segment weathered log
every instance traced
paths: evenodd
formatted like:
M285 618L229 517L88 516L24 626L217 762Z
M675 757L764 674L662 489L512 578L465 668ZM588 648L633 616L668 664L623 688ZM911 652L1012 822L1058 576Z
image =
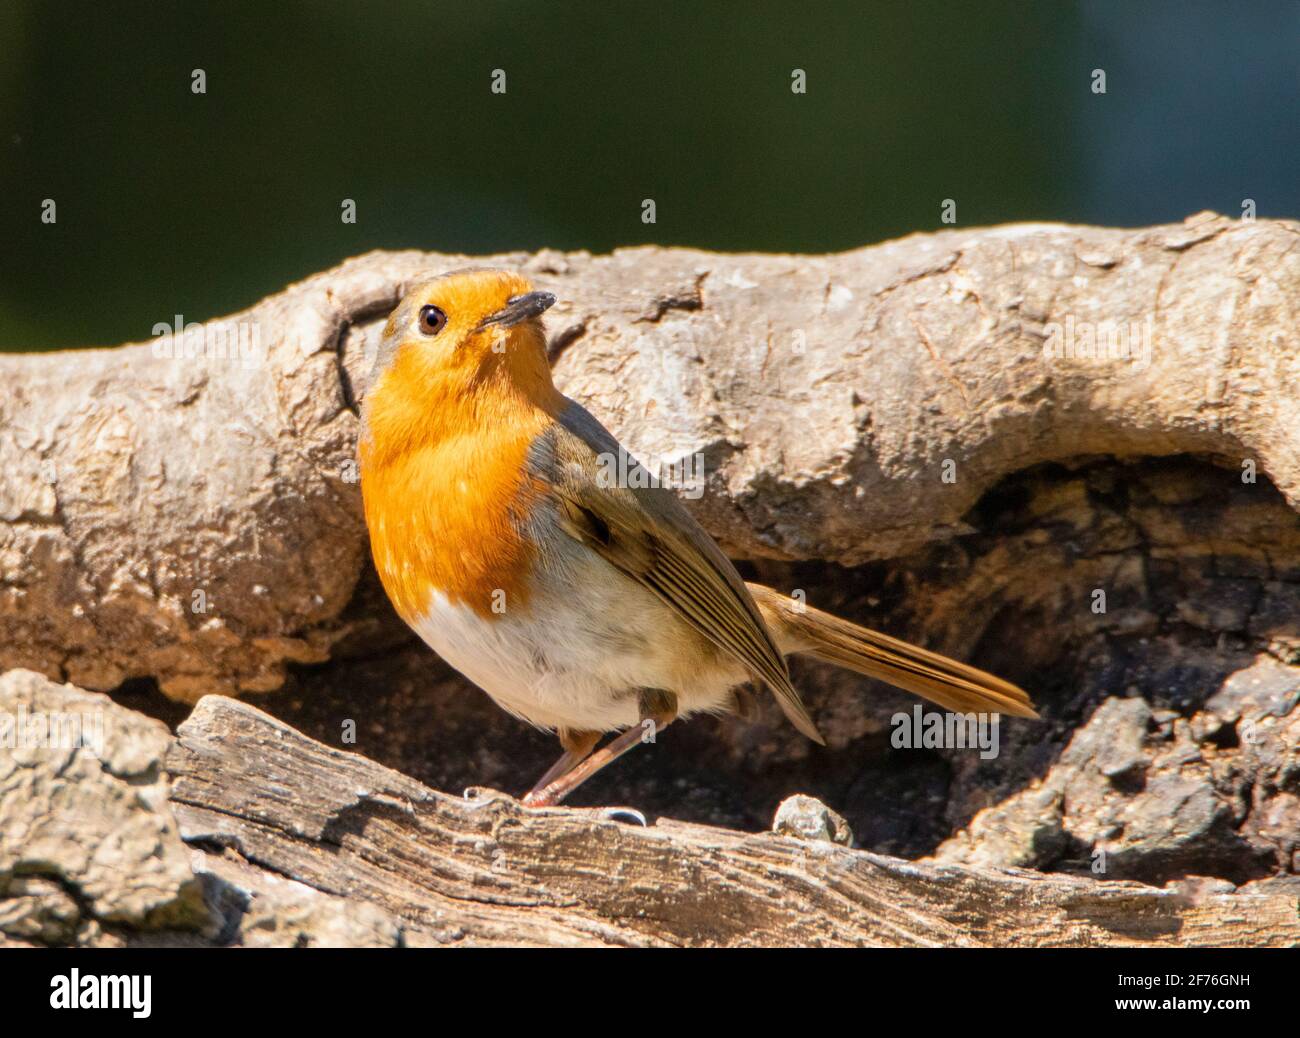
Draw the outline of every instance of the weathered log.
M607 810L528 810L506 795L479 789L471 800L439 793L364 757L319 744L250 705L219 696L203 698L173 740L161 725L96 695L16 670L0 678L0 715L81 725L84 745L26 745L4 756L0 785L0 944L171 945L694 945L1283 945L1300 941L1300 879L1278 878L1243 885L1195 880L1156 887L1007 869L912 862L844 847L832 831L817 839L745 834L662 819L644 829Z
M1291 221L1239 222L1205 213L1180 225L1135 230L1029 225L925 234L833 256L726 255L645 247L599 256L539 252L474 259L521 268L561 297L549 320L558 383L599 415L634 451L657 460L704 459L707 491L691 507L734 556L854 563L903 553L962 531L962 515L1000 478L1040 462L1103 454L1138 456L1201 452L1259 465L1294 508L1300 501L1295 313L1300 303L1300 229ZM360 621L344 615L367 557L354 469L356 410L376 326L416 276L469 263L465 257L410 252L367 255L298 284L239 315L123 349L0 358L0 667L27 666L95 690L153 676L170 697L192 702L206 692L250 693L279 687L289 662L320 661ZM1078 356L1089 337L1122 337L1101 359Z
M379 906L409 928L411 942L630 945L1006 945L1284 945L1300 939L1295 906L1300 880L1259 881L1236 889L1221 883L1200 897L1190 887L1166 889L1013 870L913 863L821 841L754 835L664 820L643 829L600 810L528 810L506 795L480 789L471 801L438 793L367 759L315 743L248 704L209 696L181 727L166 766L173 776L172 804L185 839L226 846L251 863L338 897Z

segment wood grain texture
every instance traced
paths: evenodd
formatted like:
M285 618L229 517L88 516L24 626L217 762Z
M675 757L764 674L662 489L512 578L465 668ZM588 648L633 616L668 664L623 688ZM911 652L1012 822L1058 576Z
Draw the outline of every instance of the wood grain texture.
M507 796L482 790L472 801L444 795L362 757L317 743L246 703L207 696L180 728L166 765L173 777L172 806L185 839L204 848L222 844L261 870L295 879L327 894L378 907L402 922L404 944L483 945L708 946L859 945L887 946L1288 945L1300 943L1300 886L1288 877L1197 896L1192 887L1164 888L1014 870L910 862L831 844L663 821L646 828L605 817L601 811L565 809L527 810Z

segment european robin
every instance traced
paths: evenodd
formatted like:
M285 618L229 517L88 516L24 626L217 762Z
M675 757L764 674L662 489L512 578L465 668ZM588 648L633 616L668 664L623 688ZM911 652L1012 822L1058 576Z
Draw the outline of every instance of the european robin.
M787 718L807 737L824 742L789 677L785 655L800 652L893 684L952 710L1037 716L1023 690L990 674L806 606L766 586L746 582L671 491L657 484L586 409L557 390L551 377L541 316L556 300L513 271L468 269L434 278L409 291L386 324L362 413L359 459L365 512L377 571L397 612L434 650L511 714L558 735L564 753L524 798L529 806L555 805L594 772L679 717L744 710L743 685L756 680L771 690ZM597 751L602 733L621 733Z

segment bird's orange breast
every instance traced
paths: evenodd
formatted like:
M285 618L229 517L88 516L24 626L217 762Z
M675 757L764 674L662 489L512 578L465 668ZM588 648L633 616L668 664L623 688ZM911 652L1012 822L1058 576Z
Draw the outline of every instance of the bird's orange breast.
M452 444L417 450L365 475L365 510L375 564L387 592L398 611L408 622L424 614L434 591L487 617L526 605L534 549L520 534L520 527L545 491L524 471L527 441L502 443Z
M527 470L527 453L532 442L552 421L544 410L506 395L494 401L485 415L481 400L467 410L446 397L433 409L422 401L405 402L400 393L389 393L377 400L360 447L363 499L375 564L386 591L400 615L409 622L425 614L435 591L487 618L527 607L535 549L520 532L524 522L548 489ZM402 413L412 403L419 413Z

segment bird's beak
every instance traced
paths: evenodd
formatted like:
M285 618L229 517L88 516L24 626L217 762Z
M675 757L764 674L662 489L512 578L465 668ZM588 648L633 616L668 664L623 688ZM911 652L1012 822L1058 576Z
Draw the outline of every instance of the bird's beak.
M479 330L494 326L509 328L525 320L539 316L556 302L556 297L553 293L542 291L534 291L509 298L505 307L483 319L479 326Z

